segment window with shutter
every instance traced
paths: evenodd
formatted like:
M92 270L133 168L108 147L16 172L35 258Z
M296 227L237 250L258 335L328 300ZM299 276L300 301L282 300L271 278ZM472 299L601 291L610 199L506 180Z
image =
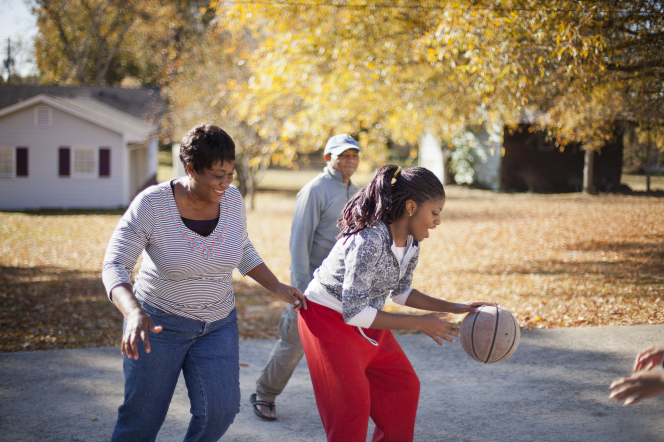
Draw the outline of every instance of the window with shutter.
M15 176L15 147L0 147L0 177L11 178Z
M110 177L111 173L110 172L110 148L105 148L103 147L99 149L99 177Z
M16 147L16 176L21 177L28 177L28 147Z
M77 177L88 177L90 178L98 176L97 154L97 149L81 147L76 147L72 149L72 176Z
M37 106L35 110L35 127L51 127L52 123L52 108L48 106Z
M59 176L66 176L66 177L70 176L70 151L71 151L70 147L59 147Z

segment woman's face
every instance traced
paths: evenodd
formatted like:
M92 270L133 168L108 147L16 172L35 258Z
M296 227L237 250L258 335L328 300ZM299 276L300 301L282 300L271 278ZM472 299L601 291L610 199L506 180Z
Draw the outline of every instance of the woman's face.
M234 168L234 161L224 162L219 161L213 164L211 168L205 169L200 174L194 171L190 164L187 165L187 170L193 183L192 190L198 198L210 202L219 203L223 197L226 190L231 184L233 180Z
M445 202L445 198L426 201L419 205L411 201L406 202L406 207L408 220L409 234L414 237L417 241L422 241L429 237L429 229L435 229L440 223L440 218ZM412 216L408 215L412 212Z

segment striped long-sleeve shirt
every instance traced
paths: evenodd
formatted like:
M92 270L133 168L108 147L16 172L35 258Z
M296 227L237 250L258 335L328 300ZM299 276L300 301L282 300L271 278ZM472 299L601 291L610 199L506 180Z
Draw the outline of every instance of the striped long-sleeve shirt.
M209 236L203 237L188 229L182 222L169 183L165 182L148 188L136 196L114 231L106 251L102 273L103 282L109 297L112 289L121 283L131 283L131 274L139 257L143 252L143 260L133 287L135 295L138 299L167 312L184 317L210 322L225 318L234 308L234 289L232 285L232 272L235 267L244 275L263 261L253 247L247 235L245 206L241 195L236 187L230 186L220 204L220 217L216 228Z

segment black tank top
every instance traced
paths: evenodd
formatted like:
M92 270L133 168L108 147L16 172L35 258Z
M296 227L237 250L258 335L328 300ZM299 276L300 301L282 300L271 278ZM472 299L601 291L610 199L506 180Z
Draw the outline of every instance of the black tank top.
M193 231L202 236L209 236L215 229L219 221L219 217L214 219L206 220L194 220L182 217L181 218L186 227ZM174 187L174 179L170 183L173 194L173 196L175 192Z

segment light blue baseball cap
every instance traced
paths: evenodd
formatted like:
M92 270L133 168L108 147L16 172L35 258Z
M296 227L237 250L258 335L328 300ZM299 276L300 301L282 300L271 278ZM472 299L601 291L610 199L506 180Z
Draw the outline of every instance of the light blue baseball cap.
M339 134L330 138L327 143L324 150L324 155L330 154L337 155L337 156L349 149L355 149L361 152L358 142L350 136L346 134Z

